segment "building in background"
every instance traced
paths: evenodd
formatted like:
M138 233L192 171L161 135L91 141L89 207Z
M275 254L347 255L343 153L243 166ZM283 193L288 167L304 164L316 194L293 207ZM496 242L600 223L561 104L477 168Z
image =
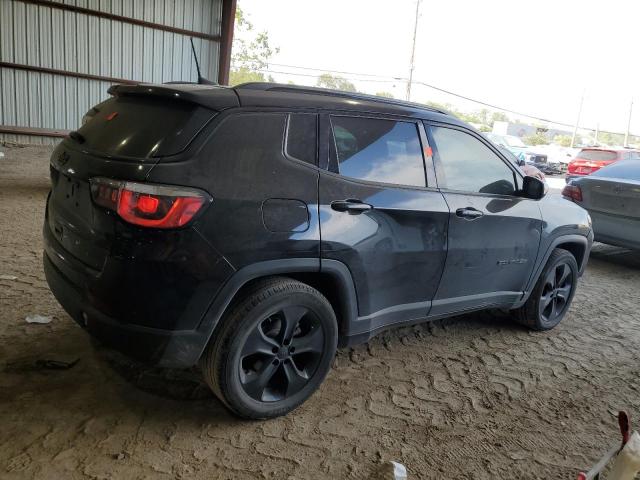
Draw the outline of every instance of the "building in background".
M108 97L107 88L114 83L161 83L171 81L197 82L197 73L190 42L193 38L202 76L225 85L228 80L236 0L71 0L59 1L37 0L0 0L0 142L50 144L79 126L83 115L92 106Z
M546 136L550 142L558 135L571 135L572 131L537 126L511 122L501 121L496 121L493 125L492 133L503 135L511 135L519 137L523 137L540 134Z

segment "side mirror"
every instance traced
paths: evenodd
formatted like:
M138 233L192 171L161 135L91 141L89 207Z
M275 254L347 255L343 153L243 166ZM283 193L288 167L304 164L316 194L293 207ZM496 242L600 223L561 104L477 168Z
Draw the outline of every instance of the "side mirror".
M548 188L546 184L537 178L529 176L525 176L523 180L522 195L526 198L538 200L544 197L547 192Z
M518 166L521 166L519 167L525 166L526 163L524 159L518 159L518 163L517 161Z

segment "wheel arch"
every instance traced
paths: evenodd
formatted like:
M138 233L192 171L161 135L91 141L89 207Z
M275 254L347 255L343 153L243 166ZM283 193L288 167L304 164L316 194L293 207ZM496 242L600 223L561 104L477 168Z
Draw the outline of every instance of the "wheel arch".
M575 235L564 235L557 237L551 241L544 254L537 263L531 276L527 284L523 297L515 307L518 307L525 303L538 280L553 251L557 248L563 249L571 253L575 258L579 268L579 272L581 275L587 262L590 245L589 238L582 235L573 234Z
M352 322L356 320L358 314L356 293L353 280L350 272L346 265L336 260L322 260L310 258L292 258L259 262L238 270L222 288L209 308L198 328L200 334L206 338L198 357L200 357L218 327L220 320L238 298L257 281L272 277L287 277L295 279L307 284L318 290L327 298L335 312L338 323L339 337L343 336Z
M558 248L566 250L570 252L574 257L578 265L579 269L583 269L582 268L583 263L587 249L587 243L585 238L585 242L567 241L556 244L554 248Z

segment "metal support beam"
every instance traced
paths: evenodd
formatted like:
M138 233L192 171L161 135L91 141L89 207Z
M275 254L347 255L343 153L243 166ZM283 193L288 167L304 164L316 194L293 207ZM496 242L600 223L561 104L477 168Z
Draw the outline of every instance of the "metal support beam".
M42 0L20 0L20 1L45 7L54 8L116 21L169 32L195 37L217 42L221 41L221 37L217 35L213 35L201 32L173 27L165 25L146 21L124 16L109 13L54 1ZM234 13L235 11L235 1L234 3Z
M9 134L25 135L34 136L42 136L58 138L63 138L67 136L70 132L70 130L61 130L32 127L8 126L0 125L0 133Z
M627 148L629 147L629 141L630 129L633 111L633 98L630 103L628 119L627 127L625 132L624 141L624 147Z
M0 61L0 68L6 68L44 73L84 79L95 80L123 84L129 84L134 85L143 82L127 79L82 73L56 69L52 68L27 65Z
M232 48L236 9L236 0L223 0L222 5L222 23L221 21L222 33L220 43L218 78L219 85L228 85L229 81L229 76Z

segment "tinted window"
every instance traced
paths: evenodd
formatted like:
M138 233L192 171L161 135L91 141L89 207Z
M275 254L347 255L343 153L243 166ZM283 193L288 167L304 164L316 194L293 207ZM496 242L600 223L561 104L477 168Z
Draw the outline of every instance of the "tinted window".
M617 159L617 154L615 151L597 150L582 150L576 157L584 160L603 161L609 161Z
M494 194L511 194L515 191L514 176L513 171L496 154L480 141L471 135L458 130L441 127L431 127L432 132L442 168L438 178L438 183L441 187L454 190Z
M290 114L288 123L286 151L288 156L316 165L317 151L317 116L314 114Z
M425 186L425 175L420 141L417 127L414 123L375 119L332 116L332 124L340 174L364 180L414 186Z
M605 177L625 179L640 181L640 160L629 160L614 163L596 171L590 175L596 177Z
M110 155L140 158L156 157L176 154L185 149L197 133L214 114L214 111L184 101L136 96L123 96L110 99L97 106L98 112L78 130L84 139L83 147Z

